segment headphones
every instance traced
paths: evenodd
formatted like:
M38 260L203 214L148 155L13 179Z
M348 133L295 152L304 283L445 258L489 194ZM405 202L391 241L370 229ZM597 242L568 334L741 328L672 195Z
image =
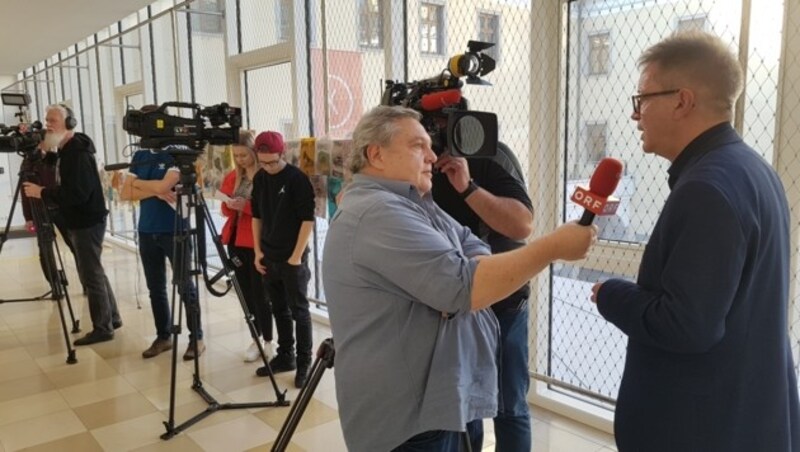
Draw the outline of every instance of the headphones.
M66 113L64 120L65 120L65 128L68 130L73 130L77 125L77 121L74 116L72 109L66 105L62 103L63 104L57 104L64 109Z

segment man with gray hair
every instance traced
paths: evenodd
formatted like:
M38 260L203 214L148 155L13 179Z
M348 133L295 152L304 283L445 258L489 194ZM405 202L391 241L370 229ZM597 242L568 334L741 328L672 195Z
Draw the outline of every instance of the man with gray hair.
M95 158L95 148L91 139L83 133L75 132L76 122L71 110L61 103L47 107L45 123L47 132L41 147L46 150L57 148L57 153L48 152L44 160L46 164L57 165L57 184L53 187L44 187L28 182L24 183L25 196L43 199L46 203L58 206L63 216L63 220L74 248L78 272L87 292L89 309L94 329L74 342L75 346L88 345L113 339L114 330L122 326L114 294L103 268L101 260L102 244L106 228L107 211Z
M669 160L669 194L644 252L636 284L615 278L593 286L593 298L600 313L628 336L627 358L616 405L615 430L619 451L726 451L800 451L800 409L787 320L790 274L790 215L782 183L767 162L743 141L731 125L735 103L742 90L742 70L736 58L719 38L706 33L691 32L673 35L645 51L638 61L642 70L637 94L633 96L633 119L639 125L643 150Z
M489 247L434 204L431 195L433 165L437 158L417 112L408 108L379 106L364 115L353 133L354 149L349 166L354 175L327 232L323 263L323 275L336 351L336 389L341 423L349 451L460 451L464 430L474 434L482 419L494 417L498 407L497 367L499 332L497 319L488 307L510 295L556 259L574 260L583 258L596 237L596 228L569 223L515 251L490 255ZM473 450L480 450L481 435L471 436Z

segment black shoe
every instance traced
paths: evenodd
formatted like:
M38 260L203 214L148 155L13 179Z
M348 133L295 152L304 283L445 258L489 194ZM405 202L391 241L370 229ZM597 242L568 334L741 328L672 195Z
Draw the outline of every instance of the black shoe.
M294 382L296 388L300 389L304 387L307 381L308 377L308 366L299 366L297 369Z
M280 353L271 360L270 359L269 365L273 374L293 371L297 368L295 355L293 354ZM261 377L270 375L266 366L261 366L256 371L256 375Z
M114 333L102 333L92 330L83 337L76 340L72 343L76 346L90 345L96 343L108 341L112 340L114 337Z
M118 321L112 322L112 326L114 330L121 328L123 325L122 321L120 320Z

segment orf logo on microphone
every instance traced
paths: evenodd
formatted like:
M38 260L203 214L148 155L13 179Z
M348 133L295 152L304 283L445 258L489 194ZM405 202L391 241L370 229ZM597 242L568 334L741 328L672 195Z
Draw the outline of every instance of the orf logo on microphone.
M605 216L615 214L619 204L619 199L612 197L605 198L594 193L585 188L578 186L572 196L571 200L585 209L597 215Z

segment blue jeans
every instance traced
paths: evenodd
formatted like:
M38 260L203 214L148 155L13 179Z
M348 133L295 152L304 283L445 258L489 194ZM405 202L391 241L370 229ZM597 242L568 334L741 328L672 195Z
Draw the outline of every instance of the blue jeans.
M528 350L528 329L529 309L526 300L521 309L506 309L495 313L500 325L501 335L501 363L499 371L501 402L497 417L494 418L494 427L496 439L496 452L531 451L531 434L529 409L526 397L529 387Z
M437 430L422 433L414 436L393 450L392 452L459 452L466 451L464 433L451 431ZM483 440L482 420L478 419L467 423L466 429L469 434L472 452L480 452Z
M175 267L173 260L174 244L174 235L170 233L153 234L149 233L139 233L139 250L149 293L156 330L159 339L168 339L171 333L172 316L167 293L166 260L168 259L173 270L173 277L178 278L181 273L181 269ZM190 277L186 277L184 284L180 285L178 290L185 307L188 327L192 336L196 336L197 340L202 340L203 336L200 319L200 311L197 290ZM183 260L188 266L191 262L191 255L187 249Z
M88 304L94 331L104 334L113 334L113 323L122 323L114 294L104 270L101 260L102 244L106 229L105 221L83 229L67 229L69 238L74 248L77 267L80 277L86 288L88 297Z

